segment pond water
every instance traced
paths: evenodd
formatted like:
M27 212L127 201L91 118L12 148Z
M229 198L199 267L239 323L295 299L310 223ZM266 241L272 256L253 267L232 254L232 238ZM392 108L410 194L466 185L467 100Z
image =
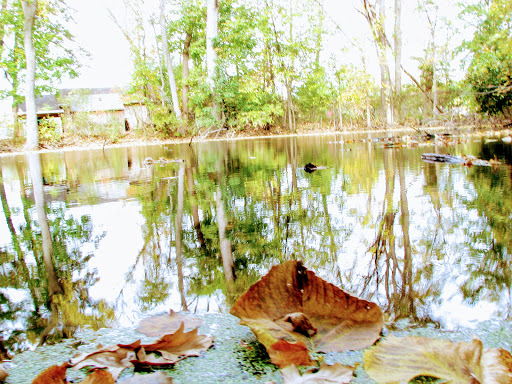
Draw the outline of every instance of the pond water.
M149 314L186 310L192 312L227 312L236 298L273 266L285 260L298 259L319 276L353 294L378 303L392 321L405 317L451 329L490 319L508 319L512 313L512 220L511 145L477 136L458 137L448 147L439 141L427 145L389 148L366 134L294 137L119 148L20 155L0 158L2 211L0 221L0 305L3 346L12 351L22 351L42 339L48 342L72 334L77 327L134 326ZM423 162L421 155L425 152L475 156L483 159L498 158L502 165L491 167ZM305 172L304 165L310 162L326 167L313 172Z

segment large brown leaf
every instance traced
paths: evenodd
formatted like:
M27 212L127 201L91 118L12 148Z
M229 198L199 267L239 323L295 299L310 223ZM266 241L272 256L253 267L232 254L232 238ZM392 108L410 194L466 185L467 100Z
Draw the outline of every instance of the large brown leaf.
M512 358L509 352L502 349L484 349L480 340L474 339L471 343L461 342L452 342L448 340L429 339L422 337L407 337L401 338L390 335L377 345L366 351L363 358L365 370L372 379L383 384L407 382L418 376L430 376L456 383L463 383L508 384L512 383Z
M290 343L301 341L310 349L317 352L329 352L361 349L372 345L378 338L383 325L382 310L375 304L350 295L342 290L318 277L297 261L288 261L275 267L238 299L231 309L230 313L240 318L242 324L249 326L270 354L272 345L282 339Z
M152 316L141 321L137 329L137 331L148 336L157 337L176 332L180 327L182 322L185 324L185 328L194 328L199 327L202 323L201 319L191 317L182 315L171 310L170 314Z
M354 367L346 366L336 362L334 365L329 365L323 363L318 371L314 373L305 373L301 376L295 365L291 365L281 370L283 377L283 384L326 384L330 383L335 384L345 384L350 383L353 378Z
M127 345L120 344L106 347L99 346L95 351L88 353L84 353L76 356L71 360L71 364L76 371L84 367L106 368L116 380L122 371L126 368L133 367L131 361L136 359L136 354L135 350L140 347L140 341Z
M199 356L201 352L209 349L213 343L213 337L209 337L204 335L198 335L198 328L194 329L188 332L184 332L184 324L182 323L179 329L175 333L166 335L162 337L154 343L142 345L146 352L158 352L167 360L167 364L174 363L188 356Z

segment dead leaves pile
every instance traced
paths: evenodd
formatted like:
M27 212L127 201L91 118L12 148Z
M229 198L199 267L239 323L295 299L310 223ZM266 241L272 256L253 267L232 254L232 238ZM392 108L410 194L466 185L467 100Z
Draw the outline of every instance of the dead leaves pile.
M470 343L414 337L401 338L390 335L379 341L383 325L382 310L375 304L350 295L342 290L318 277L297 261L288 261L273 268L236 301L230 312L241 319L240 323L249 326L260 342L265 346L272 363L280 367L284 384L319 384L324 383L343 384L350 383L354 376L355 367L348 366L320 364L311 357L320 352L337 352L370 348L365 351L362 366L371 379L383 384L406 383L419 376L427 376L455 383L486 384L512 384L512 356L508 351L498 348L484 349L480 340L475 339ZM188 356L197 356L213 344L213 338L197 334L200 319L193 319L171 312L170 315L156 316L141 322L138 331L151 336L165 335L153 343L143 344L138 340L128 345L120 344L107 347L98 346L95 351L77 356L63 365L50 367L36 378L32 384L65 383L67 369L71 367L75 369L90 368L92 373L81 384L112 384L127 367L145 368L172 365ZM159 372L149 375L136 376L122 382L129 384L154 383L172 383L172 379ZM298 369L299 365L312 367L301 375ZM188 332L184 332L185 328L194 328Z
M337 352L367 348L378 340L383 326L382 312L377 305L352 296L319 278L312 272L305 269L300 262L290 261L271 269L268 274L250 288L232 307L231 313L241 319L240 323L249 326L258 339L266 348L272 362L280 367L283 375L283 384L349 383L352 379L355 368L337 364L330 366L322 364L317 372L306 372L301 376L295 365L319 365L310 356L310 352ZM456 383L486 383L512 384L512 357L508 351L501 349L484 349L480 340L476 339L469 343L413 337L400 338L389 335L364 353L363 366L367 374L375 381L383 384L406 383L419 376L428 376Z
M107 384L114 383L124 369L132 367L139 369L151 367L167 367L189 356L199 356L201 352L209 349L213 344L213 338L198 334L199 319L191 319L175 313L171 311L170 315L157 316L144 320L137 329L141 333L154 336L163 331L169 332L151 344L143 344L138 340L130 344L120 344L104 347L100 345L92 352L84 353L74 357L71 361L60 366L53 366L44 371L33 382L33 384L66 383L66 370L71 367L76 370L84 368L88 368L92 371L81 384ZM136 375L128 381L123 381L123 383L141 384L146 383L172 383L172 379L160 372L149 375ZM196 327L188 332L184 332L185 326L190 327L191 325Z

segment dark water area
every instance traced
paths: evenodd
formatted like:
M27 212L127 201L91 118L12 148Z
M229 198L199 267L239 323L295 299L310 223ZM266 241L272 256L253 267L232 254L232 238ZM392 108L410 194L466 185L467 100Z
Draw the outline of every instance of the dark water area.
M147 315L171 311L227 312L235 299L274 265L290 259L302 260L306 267L324 279L357 296L376 302L386 312L389 323L406 317L417 323L429 322L448 330L490 319L509 319L512 313L512 224L511 145L475 136L461 138L449 146L433 142L426 145L388 148L366 134L356 134L192 143L179 145L139 146L97 150L21 155L1 158L0 266L0 315L3 346L14 353L41 342L49 343L72 335L79 327L134 326ZM475 156L482 159L498 158L502 164L493 167L423 162L421 155L425 152ZM303 166L310 162L325 167L309 174Z

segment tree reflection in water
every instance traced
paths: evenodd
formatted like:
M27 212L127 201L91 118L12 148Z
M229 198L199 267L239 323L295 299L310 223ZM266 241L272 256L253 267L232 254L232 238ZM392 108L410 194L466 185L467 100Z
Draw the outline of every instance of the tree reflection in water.
M11 236L11 246L2 248L2 267L0 275L4 287L15 288L20 294L27 293L27 300L12 299L9 291L2 293L2 315L3 345L12 352L18 352L27 348L34 343L42 344L57 341L63 337L70 337L79 326L89 325L96 329L107 325L113 318L113 312L109 305L102 300L93 300L87 292L96 280L96 272L87 269L88 260L94 255L91 251L85 255L81 247L86 243L95 243L101 239L92 237L92 224L88 216L74 217L69 215L65 204L47 204L44 194L40 155L35 153L27 154L32 186L32 198L27 194L28 189L24 184L27 179L18 167L18 175L21 186L21 196L24 222L19 222L15 227L5 189L2 163L0 163L0 195L3 213Z
M30 161L30 183L26 162L12 161L2 162L3 180L0 192L7 240L0 243L0 274L4 345L9 349L24 348L24 340L39 341L43 335L48 342L73 333L77 327L87 324L103 326L116 316L116 320L129 312L131 322L152 312L175 310L227 312L232 302L278 262L300 258L308 269L351 293L376 302L395 320L408 317L418 321L440 321L451 315L445 306L455 300L479 303L485 300L500 306L503 316L510 316L511 265L510 261L512 192L509 168L470 168L421 162L422 148L384 149L370 142L340 143L328 138L310 137L254 141L202 143L169 147L137 147L76 154L34 156ZM123 220L130 220L130 226L115 220L109 228L101 214L82 215L77 207L103 207L102 203L115 201L136 209L123 211ZM119 266L108 272L118 284L112 287L91 267L100 256ZM105 250L103 236L95 226L108 234L126 230L113 248ZM93 299L91 286L116 292L108 305L97 292ZM303 165L311 161L327 167L310 174L303 171ZM164 161L146 165L144 158L176 158L184 161ZM469 154L483 144L462 148ZM23 299L14 299L12 292L23 293ZM14 330L20 319L26 329ZM21 200L16 201L16 188L21 191Z
M472 303L482 299L498 302L500 306L499 315L505 316L508 320L512 319L512 181L512 171L510 167L502 167L492 172L487 172L477 168L472 169L469 175L476 192L474 197L464 199L469 209L476 209L481 217L486 217L486 226L471 226L466 229L466 234L470 240L468 258L461 257L460 262L465 265L466 277L461 287L465 299Z

